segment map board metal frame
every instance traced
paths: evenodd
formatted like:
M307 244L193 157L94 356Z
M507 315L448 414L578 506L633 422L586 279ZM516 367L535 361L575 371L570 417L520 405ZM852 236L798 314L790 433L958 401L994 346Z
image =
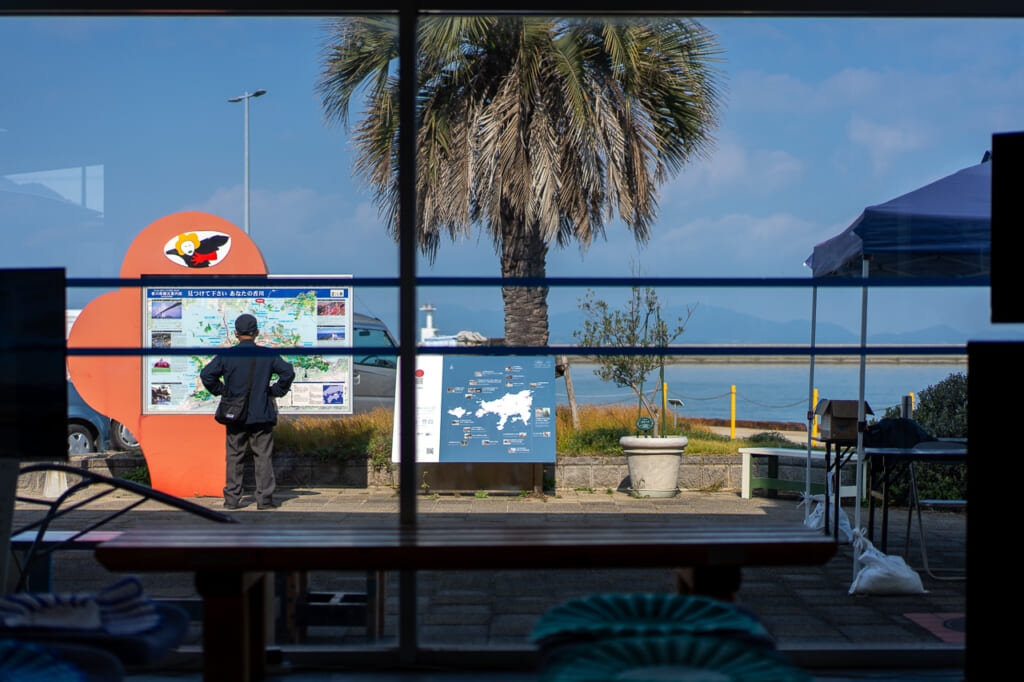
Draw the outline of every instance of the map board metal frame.
M142 347L147 348L211 348L211 355L144 355L141 387L143 414L213 414L219 401L205 390L199 379L199 372L218 350L235 345L234 319L243 312L256 316L260 326L259 346L280 349L282 356L295 366L296 377L288 394L277 399L279 412L285 415L345 415L353 412L353 372L351 355L288 355L287 348L352 348L353 290L351 286L275 286L271 277L265 287L217 286L208 280L193 286L142 286Z

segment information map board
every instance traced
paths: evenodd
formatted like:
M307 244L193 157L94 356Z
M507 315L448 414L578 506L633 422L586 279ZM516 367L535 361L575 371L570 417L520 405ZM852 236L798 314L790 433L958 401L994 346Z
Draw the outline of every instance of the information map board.
M278 288L196 287L143 287L143 346L147 348L227 348L237 344L233 321L246 312L257 317L260 332L256 342L261 346L281 349L281 355L295 367L296 377L288 394L277 400L281 414L352 414L352 355L329 355L330 348L350 348L352 337L351 287L311 288ZM204 389L199 377L200 371L214 355L149 355L143 357L143 414L213 414L220 399ZM287 348L323 348L324 355L287 355Z
M420 356L416 360L416 403L417 407L416 462L500 462L545 463L554 462L556 453L555 380L554 357L482 356ZM392 461L399 461L399 441L397 410L400 400L396 389L396 415L393 438Z

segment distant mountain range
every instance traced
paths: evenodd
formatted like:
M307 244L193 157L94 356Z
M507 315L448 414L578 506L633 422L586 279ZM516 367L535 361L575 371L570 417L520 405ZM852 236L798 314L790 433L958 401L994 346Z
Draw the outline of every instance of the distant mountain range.
M797 345L810 343L809 320L774 321L723 308L701 305L695 311L678 343L686 345L716 344L721 345L750 344ZM970 340L982 340L988 338L1024 338L1024 334L1012 330L981 333L971 333L945 325L938 325L907 332L869 334L868 343L886 345L960 345ZM456 304L447 303L439 306L434 319L440 335L454 334L462 330L475 331L495 339L504 335L504 318L502 309L472 310ZM550 343L554 345L575 344L572 331L581 327L582 317L578 310L550 315ZM819 322L816 331L816 344L853 345L859 343L859 331L831 323ZM673 319L686 312L669 307L667 315ZM422 312L418 323L425 324ZM859 320L853 320L853 326L859 325Z

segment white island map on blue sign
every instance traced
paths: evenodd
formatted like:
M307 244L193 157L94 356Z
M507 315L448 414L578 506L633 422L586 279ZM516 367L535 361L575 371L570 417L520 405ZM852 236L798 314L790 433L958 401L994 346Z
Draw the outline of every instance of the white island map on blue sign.
M554 376L554 358L489 357L449 356L444 358L441 406L442 422L439 462L549 462L555 459Z
M480 402L481 407L474 413L478 419L488 414L493 414L498 417L497 430L503 430L507 421L511 418L518 418L524 425L528 425L530 421L530 413L533 403L531 390L524 390L514 394L507 394L495 400Z

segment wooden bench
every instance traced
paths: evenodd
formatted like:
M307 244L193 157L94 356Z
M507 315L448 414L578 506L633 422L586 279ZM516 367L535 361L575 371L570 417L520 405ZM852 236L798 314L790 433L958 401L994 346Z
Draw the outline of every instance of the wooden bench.
M120 535L120 531L90 531L84 532L47 530L40 538L37 530L20 532L11 537L10 544L12 552L20 552L21 569L29 571L24 582L27 591L36 592L52 592L52 552L61 550L93 551L100 543L109 541Z
M384 578L378 571L368 571L365 593L332 593L310 591L308 583L308 575L304 572L279 573L275 575L273 595L279 604L275 635L279 639L297 643L303 639L307 626L326 625L358 625L366 627L370 640L376 640L381 636L384 622ZM89 531L47 530L40 538L37 531L24 531L12 536L10 543L12 552L18 552L22 570L29 571L24 582L26 591L46 593L53 591L52 554L57 551L94 551L99 544L110 541L120 536L123 531ZM171 603L184 609L195 622L202 619L202 605L194 599L154 599L161 603Z
M639 520L616 518L605 520L550 519L544 522L499 524L424 518L411 528L392 523L353 527L300 529L291 526L161 527L159 534L133 530L95 548L98 561L112 571L137 572L193 571L204 606L203 643L205 681L214 682L246 681L264 677L266 660L267 577L270 572L321 570L381 571L534 569L543 568L586 569L597 567L691 567L695 569L737 571L744 566L824 564L836 553L835 541L799 524L769 524L752 521L735 522Z
M802 464L806 462L806 450L766 447L739 448L742 459L742 478L741 497L747 499L751 497L754 488L762 488L770 491L779 490L802 492L806 489L805 476L797 480L779 478L779 458L788 457L799 459ZM768 477L755 477L754 467L759 460L768 460ZM857 485L841 485L839 491L841 497L855 497L857 493ZM810 487L811 494L824 494L826 490L824 483L812 483ZM812 461L826 462L825 451L811 450Z

